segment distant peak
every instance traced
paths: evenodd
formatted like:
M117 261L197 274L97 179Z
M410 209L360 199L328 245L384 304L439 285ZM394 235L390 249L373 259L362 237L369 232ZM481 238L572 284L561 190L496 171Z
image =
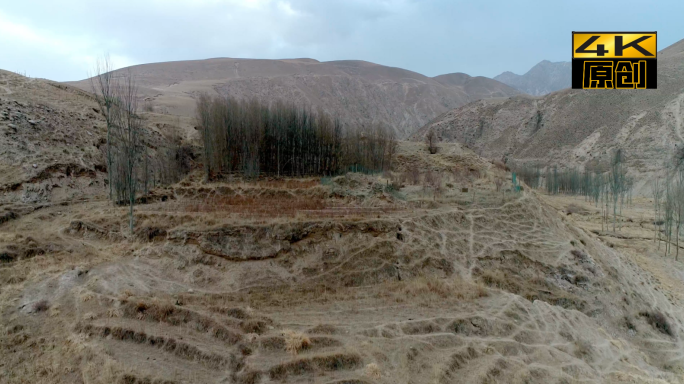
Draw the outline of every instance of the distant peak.
M310 58L292 58L290 59L280 59L280 61L287 62L293 62L312 63L321 63L318 60Z
M378 64L362 60L332 60L331 61L327 61L323 62L326 63L336 65L357 66L381 66Z
M538 96L562 89L570 87L571 83L571 72L570 63L565 61L555 62L548 60L542 60L536 64L522 76L509 71L504 72L493 78L504 83L520 91L531 95Z
M472 76L464 73L456 72L458 73L453 73L445 74L433 77L433 79L443 84L456 85L464 85L472 79Z
M493 78L495 80L507 79L520 77L522 75L519 75L513 72L509 71L506 71L498 75Z
M538 63L534 66L549 65L562 65L569 64L569 62L565 61L559 61L553 62L549 60L543 60Z
M441 75L439 76L453 76L451 75L460 76L466 76L470 77L471 76L467 74L462 72L455 72L453 73L449 73Z

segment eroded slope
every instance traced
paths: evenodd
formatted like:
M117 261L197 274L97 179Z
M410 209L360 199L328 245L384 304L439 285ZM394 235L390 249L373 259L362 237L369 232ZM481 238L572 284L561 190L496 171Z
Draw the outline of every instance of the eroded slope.
M448 112L427 124L411 136L414 140L422 140L429 130L434 130L442 140L459 142L468 146L484 157L499 159L507 158L520 164L598 169L605 169L614 148L622 148L631 173L637 177L637 192L650 194L650 181L657 176L662 177L664 166L676 148L680 147L684 141L684 97L683 42L679 42L658 53L658 89L642 91L618 90L563 90L541 97L518 96L503 100L482 100Z
M453 149L450 156L433 157L417 149L402 147L398 157L422 161L444 173L445 192L438 196L423 186L388 180L351 174L333 179L244 182L209 184L188 180L173 188L157 191L158 201L138 207L136 235L127 235L125 210L97 202L42 210L0 227L1 246L22 256L5 259L0 269L4 382L66 382L255 383L278 382L365 383L467 383L679 382L682 376L680 304L656 289L652 276L592 234L574 226L531 192L497 192L493 180L507 175L463 149ZM474 182L465 180L473 168L482 175ZM262 204L281 208L256 210Z

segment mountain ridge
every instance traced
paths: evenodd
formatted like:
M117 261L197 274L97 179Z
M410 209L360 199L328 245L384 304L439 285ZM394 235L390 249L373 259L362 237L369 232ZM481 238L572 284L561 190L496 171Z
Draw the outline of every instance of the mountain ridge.
M481 100L448 112L424 126L410 137L419 141L430 130L435 130L444 142L457 141L467 145L483 156L494 159L506 158L515 162L543 166L577 167L583 169L602 169L608 164L612 152L617 148L624 148L630 173L638 177L636 188L637 193L650 194L650 179L664 175L662 170L677 147L684 146L684 39L658 53L658 90L562 90L540 97L519 95L503 100Z
M194 115L195 98L202 92L240 98L255 98L265 101L283 100L308 105L339 117L348 124L364 125L383 123L392 126L399 137L403 138L438 115L451 109L482 98L507 97L521 93L513 88L495 80L456 73L430 77L409 70L358 60L341 60L322 62L308 58L275 60L255 59L213 58L202 60L179 61L143 64L120 69L114 72L130 71L136 78L142 95L156 112L190 117ZM66 83L90 91L90 81L87 79Z
M510 86L522 92L535 96L542 96L571 86L571 62L552 62L548 60L543 60L534 66L522 76L509 71L504 72L492 79L494 79Z

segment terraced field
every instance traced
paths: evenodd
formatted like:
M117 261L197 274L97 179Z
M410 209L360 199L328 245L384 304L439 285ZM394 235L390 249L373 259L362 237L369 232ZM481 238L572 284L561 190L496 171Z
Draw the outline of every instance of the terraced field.
M675 382L682 378L681 311L653 280L652 275L589 230L580 229L533 192L497 192L493 180L506 174L492 166L481 169L476 191L463 192L458 180L444 179L453 186L437 197L420 185L402 184L398 192L388 192L389 179L351 174L326 181L301 180L212 184L188 181L172 188L156 190L147 203L137 207L137 233L127 234L125 209L97 201L44 208L0 225L3 262L0 270L2 314L3 382L20 382L30 376L34 382L221 383L315 382L320 383L473 383ZM271 207L248 219L241 214L255 206ZM323 214L333 209L346 209L346 214L333 217ZM198 203L221 209L194 209ZM445 163L435 161L436 172Z

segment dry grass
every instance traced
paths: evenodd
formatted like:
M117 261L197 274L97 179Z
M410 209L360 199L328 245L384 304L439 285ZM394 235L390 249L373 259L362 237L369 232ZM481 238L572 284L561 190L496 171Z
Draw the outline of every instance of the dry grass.
M119 294L118 299L121 302L126 302L129 298L134 296L134 295L131 291L127 290L125 290Z
M49 311L48 314L48 316L52 317L56 317L60 315L61 313L60 307L58 306L52 306Z
M591 358L593 352L593 348L592 344L588 341L584 340L576 340L574 343L575 348L574 352L576 357L588 360Z
M488 296L487 289L483 285L469 282L459 279L442 279L434 277L418 277L418 278L405 282L393 284L399 285L400 291L407 296L414 298L437 296L445 299L449 298L463 300L471 300Z
M382 373L379 367L376 363L369 363L371 364L366 365L364 372L365 375L369 377L374 379L378 379L382 377Z
M244 341L248 343L252 343L259 339L259 335L255 333L248 333L243 336Z
M488 286L511 292L515 293L521 290L520 286L510 279L507 273L503 271L499 270L487 270L482 273L481 278L482 282Z
M310 339L305 334L291 330L286 330L282 332L285 340L285 350L293 356L298 354L300 350L308 348L311 344Z
M87 302L93 299L96 296L92 293L90 292L86 292L82 294L81 293L80 300L83 302Z
M215 369L230 366L230 359L225 356L217 354L213 352L203 350L191 344L165 336L148 335L145 331L137 331L129 328L116 326L112 327L108 326L97 326L89 324L84 324L78 323L75 328L76 331L89 337L109 338L115 340L138 344L142 344L162 349L166 352L171 353L185 360L198 362L209 368Z
M238 384L256 384L260 382L262 377L262 373L258 371L248 371L240 374L235 377L235 381L234 382Z
M275 197L251 197L237 196L206 199L199 200L195 199L154 204L144 207L144 211L151 211L211 214L215 218L223 218L228 217L240 219L303 218L333 218L350 217L359 218L385 216L386 214L403 210L405 206L395 205L384 205L380 207L348 205L334 205L319 197L307 196Z
M320 334L324 334L331 335L335 334L339 332L338 328L332 325L326 324L320 324L308 330L309 333Z
M569 204L566 208L566 212L568 215L573 214L586 215L590 213L588 210L576 204Z
M331 372L335 371L356 369L361 365L362 361L361 357L356 353L345 353L341 352L332 354L315 356L308 358L301 358L285 363L274 366L269 371L269 375L272 380L283 380L290 376L295 376L308 375L315 372Z
M241 341L241 335L236 331L223 325L210 317L194 311L166 303L160 303L139 301L126 304L122 309L120 317L158 323L164 323L175 326L187 326L199 332L206 333L228 344L233 345ZM267 326L263 321L258 324L262 330ZM246 322L252 321L247 319L243 324L243 330L249 328L244 326Z
M158 205L155 210L174 212L181 212L231 214L246 218L263 217L294 217L299 211L308 210L321 210L326 208L325 201L320 198L301 196L259 196L255 197L249 196L221 196L198 200L188 200L163 203Z
M501 160L494 160L490 162L498 169L502 171L509 172L511 172L510 171L509 167L504 164Z
M305 304L317 303L346 302L369 298L400 302L413 301L422 305L429 303L437 304L445 300L472 300L489 296L488 288L480 282L471 282L456 278L419 277L400 281L390 280L369 286L367 290L360 290L356 287L338 286L334 280L324 283L305 284L298 286L284 285L265 287L255 287L247 291L218 295L205 295L200 299L191 295L183 295L182 300L187 304L206 305L212 307L212 311L218 311L225 312L221 306L228 303L243 303L248 302L257 307L287 307ZM244 321L240 326L244 333L262 333L266 324L260 324L248 321Z
M109 308L107 311L107 316L110 318L119 318L123 316L123 311L119 308Z
M321 183L319 178L315 178L311 179L283 179L263 180L259 180L248 184L258 187L266 188L287 189L303 189L315 187L320 185Z
M588 306L586 302L578 296L573 293L560 288L540 276L534 277L523 278L510 269L480 270L478 267L474 272L486 286L516 294L530 301L541 300L567 309L569 308L581 311ZM574 282L581 282L582 276L575 276Z

